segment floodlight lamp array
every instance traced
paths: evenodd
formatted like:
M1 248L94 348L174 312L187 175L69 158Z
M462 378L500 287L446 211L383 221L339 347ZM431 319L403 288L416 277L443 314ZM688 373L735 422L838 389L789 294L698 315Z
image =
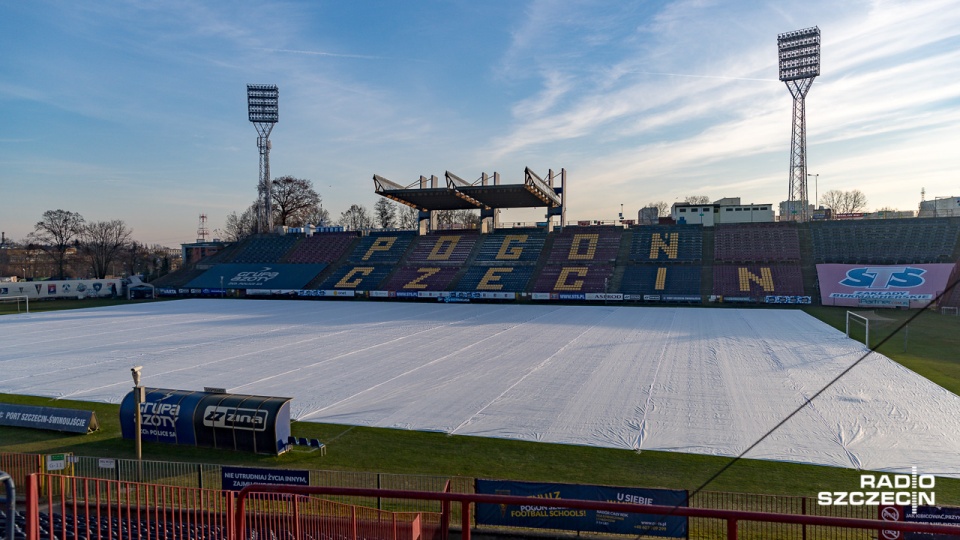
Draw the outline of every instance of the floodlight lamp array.
M247 84L248 106L248 116L250 122L269 123L278 123L278 99L279 93L277 85L261 85Z
M778 35L779 63L779 80L786 82L799 79L812 78L818 76L820 71L820 31L818 27L789 32Z

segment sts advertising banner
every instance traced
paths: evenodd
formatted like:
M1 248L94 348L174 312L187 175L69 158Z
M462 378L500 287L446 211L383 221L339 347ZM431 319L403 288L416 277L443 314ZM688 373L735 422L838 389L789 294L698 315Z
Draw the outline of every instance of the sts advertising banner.
M947 286L954 264L868 265L830 264L817 264L817 270L823 305L859 307L864 306L889 307L900 306L916 308L925 307L944 291Z
M688 507L686 491L567 484L535 483L477 479L475 493L532 497L529 505L511 505L477 504L476 524L575 531L657 536L675 538L687 538L687 518L683 516L660 516L604 511L550 507L537 504L537 499L569 499Z
M213 267L186 285L188 289L220 288L225 289L289 289L294 290L301 289L326 268L327 264L220 264Z

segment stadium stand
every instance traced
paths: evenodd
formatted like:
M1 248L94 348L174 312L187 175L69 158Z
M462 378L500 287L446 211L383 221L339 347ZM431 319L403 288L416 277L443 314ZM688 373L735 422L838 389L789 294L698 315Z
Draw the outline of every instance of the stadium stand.
M250 239L232 261L234 263L276 263L281 260L286 253L296 244L299 239L297 236L289 235L278 236L273 235L271 236L259 236Z
M565 227L555 238L554 243L548 257L548 264L568 263L581 264L610 264L616 260L620 245L620 239L623 233L623 228L615 226L598 226L596 227Z
M524 292L535 268L531 265L505 266L470 266L457 284L456 291L503 292Z
M680 295L689 296L701 294L701 266L672 264L670 265L631 265L626 268L620 287L620 293L636 295Z
M760 298L769 295L799 296L804 294L803 281L799 265L714 265L713 270L713 294L722 296Z
M385 232L371 233L360 240L349 256L349 262L367 265L390 264L395 264L399 262L416 236L414 232Z
M201 268L195 267L168 274L157 279L150 283L159 288L169 288L178 289L184 287L186 284L204 274L208 270L206 264Z
M813 258L816 263L881 264L909 264L953 262L952 256L960 234L960 220L953 218L925 218L917 219L862 220L810 222L813 248Z
M702 261L702 240L701 225L673 225L671 226L642 226L635 229L630 254L630 260L637 263L660 262L690 262L695 263Z
M722 224L715 227L715 247L713 256L716 262L763 262L800 261L801 256L798 231L795 222L755 224Z
M371 264L347 264L335 270L318 288L324 290L340 289L345 290L379 290L379 284L395 269L391 264L381 264L377 265Z
M614 266L610 264L584 264L576 265L570 263L563 265L557 265L553 264L544 266L536 280L532 292L579 293L602 293L607 292L609 279L613 273Z
M547 236L543 229L507 229L484 235L472 264L466 270L463 276L458 280L454 289L460 291L501 292L524 292L534 271L534 267L541 256Z
M508 265L535 264L539 258L546 239L546 232L541 229L507 229L486 235L479 249L473 265Z
M332 263L338 261L357 238L356 233L320 233L304 239L291 250L281 262L298 264L321 263Z
M478 239L478 234L432 234L421 238L411 249L405 263L410 266L455 265L463 265L469 257Z
M460 268L456 266L425 266L408 266L400 267L388 281L381 287L385 290L392 291L444 291L455 277Z

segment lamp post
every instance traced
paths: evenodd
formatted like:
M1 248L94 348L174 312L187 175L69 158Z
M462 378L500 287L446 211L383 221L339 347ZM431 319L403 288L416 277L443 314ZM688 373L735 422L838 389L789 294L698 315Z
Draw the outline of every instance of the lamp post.
M818 180L819 174L817 173L809 173L808 172L807 177L814 177L815 181L815 208L819 208L818 193Z
M143 366L136 366L131 368L131 373L134 383L135 422L135 450L137 461L142 461L141 430L141 405L145 400L145 388L140 386L141 374Z

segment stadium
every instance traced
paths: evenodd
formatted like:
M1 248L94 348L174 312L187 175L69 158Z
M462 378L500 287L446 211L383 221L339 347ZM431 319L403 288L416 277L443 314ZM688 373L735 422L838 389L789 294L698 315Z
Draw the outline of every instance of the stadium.
M739 199L674 205L670 217L614 221L566 221L567 171L543 179L528 168L521 184L500 184L498 174L467 182L449 172L404 186L374 174L376 194L417 210L419 230L272 227L268 137L277 119L276 85L248 85L250 121L257 125L261 158L259 233L232 244L214 242L183 245L185 268L147 284L131 283L138 296L169 299L0 317L0 433L20 451L0 452L0 477L7 487L0 523L10 539L441 540L485 537L908 538L907 534L953 533L960 510L960 399L948 373L949 389L879 352L901 334L907 352L909 327L922 313L943 320L960 309L960 217L824 220L809 214L802 99L819 70L819 28L781 34L781 79L795 97L789 197L777 222L767 205L741 205ZM365 470L350 454L383 456L385 447L412 462L454 446L482 448L437 471ZM14 283L0 288L0 299L55 299L117 289L101 283ZM540 456L585 456L568 468L471 468L471 460L549 462ZM498 222L498 210L511 208L547 208L546 221L512 226ZM436 213L453 210L479 211L477 230L441 229ZM733 492L711 491L729 468L769 478L736 485ZM100 432L90 446L33 431ZM667 477L628 469L662 462ZM379 437L374 450L351 442L372 433ZM764 485L765 493L743 492L743 485ZM802 477L802 489L793 489L792 474ZM900 491L855 491L886 486Z
M157 295L181 297L175 301L23 315L0 319L5 337L0 392L117 404L129 393L128 366L143 365L145 387L198 391L212 385L232 394L290 396L290 417L298 423L365 426L625 450L674 452L813 464L905 475L918 464L941 479L960 476L954 456L960 454L960 398L801 311L802 306L817 304L864 313L878 309L955 307L960 219L938 218L869 221L700 225L570 225L560 228L501 228L490 231L434 231L294 232L257 236L225 248L155 283ZM842 295L827 280L865 275L888 276L882 288L857 283ZM805 409L804 400L863 357L862 363ZM771 529L769 524L752 532L760 537L798 537L799 526ZM183 475L156 464L147 477L161 484ZM749 446L799 406L801 413L756 447ZM104 471L78 455L74 467L85 476L102 477ZM931 287L909 282L912 268L932 277ZM687 534L716 533L692 516ZM311 474L309 485L325 484L319 471ZM322 451L337 452L337 442L321 442ZM876 518L875 509L862 509L857 517ZM751 501L746 508L766 509L763 502ZM216 473L204 486L223 481Z

